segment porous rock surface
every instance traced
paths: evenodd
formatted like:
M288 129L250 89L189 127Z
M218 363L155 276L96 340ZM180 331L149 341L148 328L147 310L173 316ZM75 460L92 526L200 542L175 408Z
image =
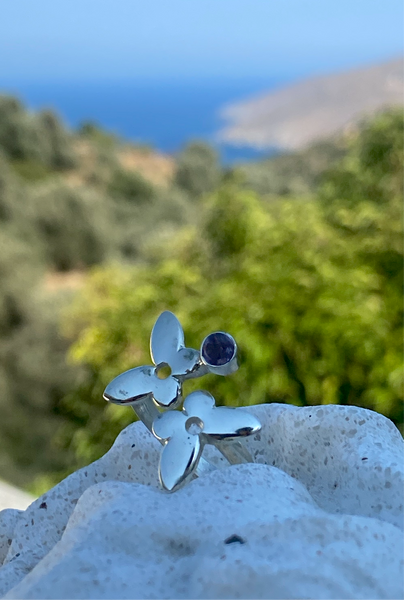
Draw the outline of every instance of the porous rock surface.
M163 492L158 485L157 468L160 446L139 422L125 428L105 457L71 475L32 504L25 512L7 511L0 512L0 562L5 555L0 574L0 594L8 598L249 598L394 599L403 597L403 438L387 418L366 409L344 406L295 407L273 404L238 409L253 412L262 422L262 431L246 442L257 464L228 466L210 446L204 453L220 469L193 481L173 495Z

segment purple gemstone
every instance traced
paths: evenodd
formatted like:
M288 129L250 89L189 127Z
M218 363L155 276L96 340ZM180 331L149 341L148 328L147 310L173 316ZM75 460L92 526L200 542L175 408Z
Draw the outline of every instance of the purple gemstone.
M235 344L233 339L227 334L220 332L216 332L207 336L203 343L202 350L202 358L208 365L215 366L221 366L227 364L234 357L235 351Z

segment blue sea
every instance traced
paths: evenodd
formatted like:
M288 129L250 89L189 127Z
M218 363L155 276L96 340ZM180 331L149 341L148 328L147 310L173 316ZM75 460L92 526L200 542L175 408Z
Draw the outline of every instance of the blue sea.
M51 108L57 112L69 126L76 128L84 121L92 121L129 141L146 144L166 153L177 153L189 140L202 139L208 141L217 147L224 165L265 157L275 152L270 150L264 152L248 147L237 147L225 144L217 144L215 136L224 124L218 112L224 105L276 88L285 81L261 78L253 80L191 80L185 81L95 82L22 82L7 86L0 86L0 93L16 94L30 109Z

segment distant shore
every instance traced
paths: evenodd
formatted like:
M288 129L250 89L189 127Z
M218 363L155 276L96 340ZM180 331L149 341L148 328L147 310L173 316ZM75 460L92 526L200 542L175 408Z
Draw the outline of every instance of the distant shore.
M322 138L332 136L362 118L386 107L403 104L403 58L381 64L322 77L310 78L268 93L259 95L249 100L228 105L224 107L221 113L222 118L228 121L228 126L222 129L218 138L227 144L246 145L259 150L276 147L289 150L298 150Z

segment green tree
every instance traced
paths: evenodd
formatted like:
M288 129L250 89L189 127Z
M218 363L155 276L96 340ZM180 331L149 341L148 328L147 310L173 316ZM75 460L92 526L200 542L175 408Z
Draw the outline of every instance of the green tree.
M341 138L317 142L304 150L276 155L266 160L241 165L235 169L242 177L244 187L255 191L264 196L298 196L307 195L314 192L321 183L325 172L340 161L347 151L347 142L342 136Z
M218 184L221 176L218 160L218 155L212 147L203 142L193 142L188 145L179 155L177 159L177 168L175 178L175 184L195 198L213 191Z
M153 185L138 173L129 171L122 169L115 169L108 187L108 192L113 196L119 200L123 200L135 204L147 203L155 197L156 191Z
M219 328L232 332L240 347L241 369L229 379L209 376L204 383L220 402L235 405L276 401L307 405L323 403L350 403L379 409L395 417L395 407L403 405L404 393L392 382L385 358L389 353L399 365L404 359L401 338L393 339L398 315L387 311L388 292L377 273L363 262L357 248L346 244L346 238L324 219L321 205L314 200L276 201L265 207L254 194L230 185L223 188L207 201L200 226L183 234L153 267L98 270L90 280L73 314L69 315L69 335L77 340L72 351L73 358L88 368L88 378L82 387L67 398L65 407L72 424L66 429L65 438L83 462L103 453L122 427L133 419L132 412L102 403L102 393L105 386L117 373L139 364L148 364L148 337L154 320L163 309L172 309L184 324L189 346L197 347L208 332ZM202 384L197 381L187 383L187 392ZM81 415L78 428L75 410Z
M56 293L47 296L43 287L43 269L38 248L15 235L18 230L8 222L2 222L0 229L0 413L0 474L18 485L24 485L40 471L58 471L67 467L71 459L65 451L51 444L54 433L62 424L58 412L58 404L75 379L75 369L66 364L67 342L60 336L58 325L60 308L69 300Z
M60 472L101 455L113 441L119 430L134 418L133 413L102 402L103 387L118 373L136 365L150 363L148 339L153 322L162 310L172 309L183 323L188 344L196 348L207 333L218 328L230 331L239 342L241 370L227 379L212 376L186 383L186 393L202 385L213 392L218 402L233 405L277 401L304 405L341 402L374 408L402 424L402 142L403 120L399 111L389 111L362 125L343 148L311 151L270 161L271 202L247 188L256 184L231 176L223 179L211 150L185 152L179 163L175 186L165 189L152 186L137 176L120 170L116 149L101 144L88 133L78 142L83 162L78 170L65 176L72 137L51 118L26 113L19 103L0 100L0 128L0 283L0 401L3 418L0 424L0 472L25 484L35 472ZM45 285L52 271L84 270L98 264L64 318L67 339L62 339L58 329L59 312L70 303L74 292L48 290ZM71 364L66 365L67 342L72 341Z
M119 146L109 147L98 139L75 139L51 113L29 114L17 100L0 98L0 411L0 475L19 485L26 485L39 472L64 472L72 458L65 449L54 444L55 434L66 419L60 401L75 384L80 370L66 363L68 341L61 337L59 329L60 312L71 300L89 267L115 259L138 261L153 260L156 246L166 244L190 216L188 195L178 189L155 189L137 176L125 173L127 186L123 185L112 193L107 189L119 167ZM63 173L72 166L70 158L72 148L76 148L80 163L73 172ZM144 198L139 200L139 187Z
M114 218L111 207L102 195L88 188L74 188L61 181L56 180L37 187L30 193L29 204L30 218L37 236L38 244L42 247L43 259L53 270L64 271L83 268L102 262L110 253L116 234L114 227Z
M32 166L37 164L40 171L44 166L58 170L69 169L76 165L76 158L72 143L73 138L65 129L55 114L51 111L43 111L36 114L28 113L19 101L14 98L4 96L0 96L0 147L11 160L18 161L18 165L21 169L21 161L27 161Z
M35 119L25 111L22 105L17 99L5 96L0 96L0 146L7 156L13 159L24 159L31 158L38 159L39 157L35 124Z
M56 114L49 110L38 112L35 118L35 125L36 133L39 144L40 160L52 169L59 170L70 169L77 165L77 160L72 145L72 136L64 128Z

